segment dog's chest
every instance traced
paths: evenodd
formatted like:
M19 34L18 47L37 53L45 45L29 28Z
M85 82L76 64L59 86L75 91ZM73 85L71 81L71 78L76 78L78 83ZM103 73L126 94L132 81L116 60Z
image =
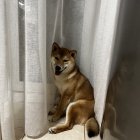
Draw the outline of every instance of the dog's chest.
M68 93L68 91L70 95L70 92L74 91L74 84L73 86L72 82L66 81L57 80L56 79L55 84L58 89L61 95L62 94L66 92Z

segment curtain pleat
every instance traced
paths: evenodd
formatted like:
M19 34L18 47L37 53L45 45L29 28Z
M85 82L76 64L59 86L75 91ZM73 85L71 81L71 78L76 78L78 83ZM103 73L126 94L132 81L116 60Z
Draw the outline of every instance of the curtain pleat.
M43 133L45 127L47 127L47 123L46 96L46 69L45 65L46 61L45 62L46 58L45 31L45 17L44 19L45 14L44 14L46 7L45 8L46 3L42 1L34 0L25 0L25 131L26 135L31 136L37 136Z
M2 0L1 2L0 0L0 15L1 19L0 24L0 43L1 41L0 50L1 48L0 53L0 120L2 140L8 140L10 139L15 140L14 120L13 111L13 105L11 85L12 84L11 73L11 57L10 53L11 49L11 46L8 41L10 41L9 36L10 38L10 34L8 34L11 28L8 26L7 22L8 18L7 11L6 7L7 1ZM12 10L10 9L12 5L10 2L9 5L9 10ZM14 12L14 10L12 14L11 12L11 17ZM14 2L13 5L15 4Z
M110 76L111 60L113 59L114 41L116 33L117 24L120 4L120 0L112 0L114 1L107 0L103 0L105 1L101 1L99 13L98 17L97 22L94 40L93 41L93 50L91 60L91 67L90 73L94 72L93 73L92 80L91 80L95 88L94 89L96 103L95 104L95 110L97 114L96 114L100 125L101 123L104 110L104 105L106 97L107 87L108 87L108 83Z

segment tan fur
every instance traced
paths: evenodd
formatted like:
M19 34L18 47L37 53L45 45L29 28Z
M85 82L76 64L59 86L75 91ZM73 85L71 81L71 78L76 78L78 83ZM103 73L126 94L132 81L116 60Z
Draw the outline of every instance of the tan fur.
M94 114L94 103L95 105L93 89L88 79L81 73L76 64L75 60L76 56L76 52L75 50L71 50L64 48L59 47L58 43L54 43L52 47L51 61L54 74L54 81L57 88L59 92L60 98L60 99L56 108L55 106L55 112L54 109L48 113L52 115L50 121L57 121L66 111L66 120L64 124L59 124L56 126L50 128L49 131L51 133L57 133L68 130L72 128L74 124L86 124L87 128L90 129L90 133L92 130L92 135L97 135L99 132L99 127ZM86 123L92 116L92 120L88 121L92 123ZM60 70L55 69L57 66Z

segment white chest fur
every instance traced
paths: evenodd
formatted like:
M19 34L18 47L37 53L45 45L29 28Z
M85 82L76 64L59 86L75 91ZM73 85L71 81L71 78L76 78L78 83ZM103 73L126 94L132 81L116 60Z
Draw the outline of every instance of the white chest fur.
M68 90L70 85L68 81L61 78L57 78L56 76L55 83L55 84L58 89L60 93L61 94L66 93L64 92Z

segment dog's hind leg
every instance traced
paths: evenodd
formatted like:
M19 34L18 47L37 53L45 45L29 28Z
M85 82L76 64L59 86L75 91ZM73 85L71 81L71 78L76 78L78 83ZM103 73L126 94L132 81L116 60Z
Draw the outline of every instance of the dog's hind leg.
M94 102L93 101L79 100L77 101L69 104L69 105L66 111L66 120L64 124L59 124L49 129L49 132L52 133L57 133L71 129L72 129L73 125L76 124L85 124L89 117L91 116L93 109ZM87 111L88 109L88 113Z
M74 110L73 103L71 103L68 107L66 113L66 120L64 124L59 124L53 127L49 128L49 133L54 134L62 132L68 130L72 129L72 128L74 124L74 120L73 116L76 116L74 114Z

